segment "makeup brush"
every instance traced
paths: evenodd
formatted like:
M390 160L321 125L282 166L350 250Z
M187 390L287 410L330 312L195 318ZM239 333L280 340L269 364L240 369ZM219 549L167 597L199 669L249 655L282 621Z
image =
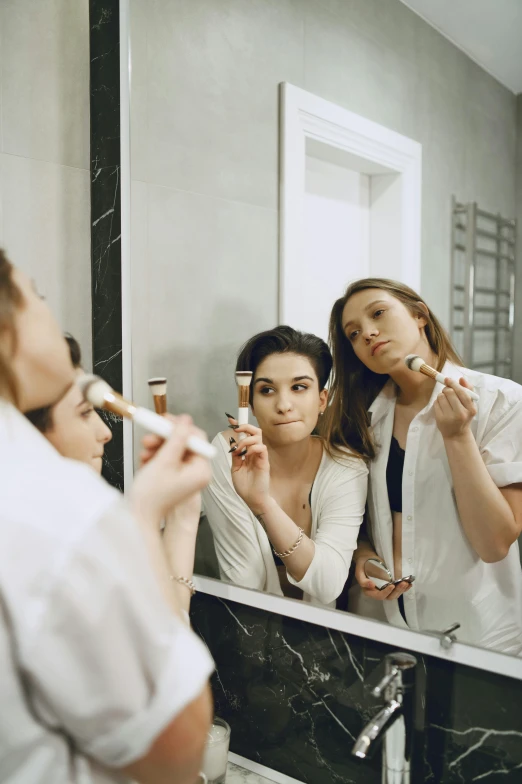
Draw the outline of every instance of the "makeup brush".
M249 396L249 390L253 373L250 371L237 371L235 375L238 388L238 425L248 424ZM238 440L240 441L247 437L245 433L238 433Z
M171 421L146 408L138 406L124 398L112 389L103 379L94 375L84 375L78 379L77 383L84 398L95 407L109 411L119 416L131 419L145 429L165 439L169 438L173 431L173 425ZM190 436L187 442L187 447L191 452L210 459L215 456L216 450L212 445L195 436Z
M167 379L163 377L156 377L148 380L148 384L150 388L153 398L155 410L157 414L161 415L167 413Z
M405 363L410 370L419 372L431 378L444 385L446 385L444 376L433 368L425 363L421 357L416 355L408 355L405 359ZM479 401L479 395L472 390L463 387L474 402L475 401Z

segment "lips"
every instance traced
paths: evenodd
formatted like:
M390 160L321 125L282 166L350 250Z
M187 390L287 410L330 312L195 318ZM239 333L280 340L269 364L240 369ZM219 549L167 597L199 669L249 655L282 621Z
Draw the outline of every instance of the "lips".
M276 423L276 426L278 426L292 424L299 422L299 420L291 420L293 421L285 422Z
M390 341L380 341L372 346L371 353L372 356L374 356L375 352L381 347L387 344Z

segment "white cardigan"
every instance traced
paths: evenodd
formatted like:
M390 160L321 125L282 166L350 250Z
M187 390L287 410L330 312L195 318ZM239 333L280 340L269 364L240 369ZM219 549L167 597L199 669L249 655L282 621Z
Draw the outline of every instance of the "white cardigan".
M315 542L315 555L304 577L298 583L288 574L289 582L303 590L304 600L316 604L335 606L335 600L340 594L347 578L365 508L367 490L368 470L364 461L344 453L334 460L324 451L313 485L311 496L312 524L310 537ZM241 586L283 595L269 540L264 529L234 489L231 476L231 457L228 443L220 432L213 441L218 453L213 462L214 475L210 484L203 492L203 504L213 535L216 552L222 579Z

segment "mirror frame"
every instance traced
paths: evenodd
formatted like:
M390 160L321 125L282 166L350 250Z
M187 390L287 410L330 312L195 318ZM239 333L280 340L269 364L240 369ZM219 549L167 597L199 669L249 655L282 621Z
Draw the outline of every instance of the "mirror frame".
M228 601L234 602L298 620L390 645L402 650L412 651L442 659L451 662L522 680L522 658L455 641L448 650L441 646L442 635L399 628L383 622L366 618L352 613L317 606L298 600L244 588L212 578L194 575L194 581L197 591Z

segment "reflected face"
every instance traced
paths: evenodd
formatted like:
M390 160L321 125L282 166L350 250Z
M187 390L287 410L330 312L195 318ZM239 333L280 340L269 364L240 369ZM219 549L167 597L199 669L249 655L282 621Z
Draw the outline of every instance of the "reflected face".
M319 390L319 384L316 373L309 359L293 353L271 354L257 366L253 381L253 400L252 409L267 440L274 444L289 444L296 443L310 436L317 423L319 414L326 408L327 394L326 390Z
M355 354L369 369L378 374L388 374L398 367L403 367L405 357L409 354L425 355L428 344L424 328L427 322L425 317L412 314L404 304L390 293L381 289L368 289L355 294L347 301L342 314L342 328L353 348Z
M13 272L13 280L22 294L24 302L17 311L15 319L16 341L15 353L12 359L12 367L16 380L20 397L19 403L21 412L52 405L62 398L74 381L74 369L72 365L69 350L61 331L49 308L37 293L30 279L16 267Z
M74 384L59 403L52 409L52 424L50 429L45 432L45 436L61 454L65 457L80 461L92 466L97 472L101 474L104 445L112 439L112 434L110 430L90 404L85 401L77 385ZM83 370L77 370L75 375L80 376L84 375Z

